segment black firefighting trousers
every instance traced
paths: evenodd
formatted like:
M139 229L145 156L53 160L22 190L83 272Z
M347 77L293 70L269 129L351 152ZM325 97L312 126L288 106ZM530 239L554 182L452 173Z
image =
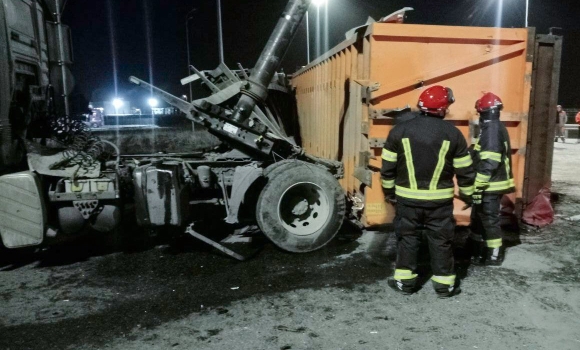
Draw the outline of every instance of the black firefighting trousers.
M454 235L455 222L453 216L453 204L446 204L441 207L430 208L412 207L398 203L396 212L395 229L398 240L398 249L395 278L397 280L397 273L405 280L405 273L414 278L418 260L418 253L422 236L421 231L425 232L428 242L434 281L448 285L453 285L455 280L453 251L452 242Z
M497 194L490 194L484 193L482 196L482 203L474 205L472 209L472 214L471 218L472 222L472 228L473 232L482 236L488 248L498 248L502 246L502 237L499 212L501 199L503 195Z

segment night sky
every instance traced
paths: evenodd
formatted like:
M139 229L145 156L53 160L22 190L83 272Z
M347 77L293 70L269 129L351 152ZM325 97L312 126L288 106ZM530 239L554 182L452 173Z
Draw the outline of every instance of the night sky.
M75 59L73 71L76 81L76 93L84 94L88 100L99 101L114 98L117 80L117 95L138 106L146 100L144 92L128 83L128 76L135 75L177 95L187 94L188 88L180 85L179 80L187 75L186 14L196 7L189 22L192 63L199 69L214 69L218 63L217 18L215 0L103 0L97 1L67 0L63 22L71 26ZM329 26L328 45L332 47L344 40L344 33L353 27L364 24L368 16L378 19L405 6L414 7L415 11L409 13L405 23L472 26L496 26L499 0L447 0L443 1L407 0L329 0L328 10ZM234 69L238 61L247 68L252 68L286 4L287 0L222 0L226 65ZM547 34L550 27L563 27L564 46L560 92L560 103L567 107L580 107L580 92L577 86L580 76L580 70L575 66L580 57L580 3L570 0L548 1L530 0L529 25L537 28L537 33ZM283 63L284 72L291 73L306 62L306 32L304 21ZM525 0L503 0L502 27L523 27L525 19ZM315 58L316 10L314 6L310 12L311 56Z

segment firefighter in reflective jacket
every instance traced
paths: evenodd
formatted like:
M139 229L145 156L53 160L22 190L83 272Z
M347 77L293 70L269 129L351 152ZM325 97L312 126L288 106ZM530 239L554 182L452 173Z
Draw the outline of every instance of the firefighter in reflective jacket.
M457 175L457 181L460 188L460 197L470 204L475 175L465 139L461 132L452 124L443 120L454 99L451 89L440 86L433 86L422 93L419 99L417 116L396 125L390 132L382 152L382 167L381 171L382 185L387 200L396 206L395 228L398 241L396 268L394 276L388 280L388 284L393 290L409 295L418 289L417 262L421 236L421 230L425 230L430 252L433 276L432 283L439 297L449 297L459 292L456 282L452 244L454 234L455 222L453 217L454 175Z
M473 155L476 173L475 192L473 197L472 228L475 233L482 236L485 244L476 250L472 260L473 264L501 265L504 258L504 248L502 242L499 213L501 197L505 194L516 192L512 171L511 154L511 146L508 131L500 120L500 112L503 108L502 100L492 93L487 93L477 101L475 107L480 116L480 126L481 130L479 138L475 145Z

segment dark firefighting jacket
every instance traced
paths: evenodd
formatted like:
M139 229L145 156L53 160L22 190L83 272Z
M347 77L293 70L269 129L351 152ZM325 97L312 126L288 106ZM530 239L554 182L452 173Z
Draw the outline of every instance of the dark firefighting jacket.
M474 147L473 156L474 164L476 172L476 179L475 184L476 190L488 193L504 194L515 192L515 184L512 171L511 148L509 136L507 129L499 119L499 114L495 114L494 116L480 119L480 136Z
M419 115L416 117L396 125L390 132L382 152L382 167L381 171L382 185L386 194L395 193L398 202L408 205L426 206L430 207L443 205L452 201L454 197L454 175L456 175L460 193L466 196L473 195L475 173L465 139L461 132L452 124L439 118L425 115Z

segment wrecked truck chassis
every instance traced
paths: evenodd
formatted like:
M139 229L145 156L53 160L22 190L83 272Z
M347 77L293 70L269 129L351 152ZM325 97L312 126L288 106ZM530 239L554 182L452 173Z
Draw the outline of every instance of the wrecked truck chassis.
M290 252L306 252L322 248L336 235L343 222L346 204L345 195L337 180L343 176L342 163L309 156L289 137L279 121L264 104L269 94L268 87L275 77L277 69L310 4L309 0L289 0L287 5L254 68L248 76L243 68L240 75L233 72L222 62L215 71L213 80L193 67L194 72L212 92L211 96L189 103L132 76L130 81L144 88L182 111L190 121L203 126L222 141L228 150L219 154L209 154L198 160L174 158L159 158L117 162L101 174L93 178L64 178L55 181L43 180L34 172L15 174L0 178L0 186L30 193L29 203L18 203L14 206L21 209L31 204L35 207L33 227L35 233L32 238L25 230L18 227L18 222L25 218L19 209L8 213L10 225L0 225L0 232L4 245L10 248L42 244L46 232L55 237L61 232L75 234L88 226L99 232L109 232L119 225L124 198L131 200L129 193L134 193L135 217L139 226L147 228L168 227L188 228L188 233L237 258L214 241L200 238L191 225L196 213L193 206L218 204L224 207L226 212L225 223L240 224L244 207L249 209L249 221L258 224L264 234L279 247ZM44 187L48 189L50 206L46 204ZM0 206L8 208L12 203L0 200Z
M220 154L208 154L198 159L177 158L164 156L138 159L121 157L120 163L109 162L99 178L81 179L56 178L29 171L0 177L0 190L8 196L0 198L1 215L0 236L5 247L16 248L51 245L87 232L122 234L130 233L122 223L135 222L145 234L154 231L161 233L176 231L164 229L172 227L192 236L239 260L244 257L217 243L210 234L197 230L197 224L204 226L222 222L226 230L257 225L267 237L283 250L299 253L316 250L327 244L337 233L344 219L345 205L344 193L333 175L325 167L296 159L289 159L274 163L264 163L242 156L236 150ZM8 204L7 197L16 198ZM30 208L38 208L34 214ZM26 196L16 196L26 192ZM222 232L212 232L218 236Z
M274 120L259 108L255 108L249 119L240 122L233 119L234 110L219 106L239 94L246 82L236 81L222 90L207 98L188 103L135 77L129 80L182 111L191 121L204 127L231 148L228 152L209 155L202 160L183 161L183 173L194 188L207 190L211 184L217 186L213 195L221 195L219 201L226 209L225 223L238 224L243 220L240 214L241 208L251 208L245 212L252 212L249 222L254 221L271 240L282 249L293 252L306 252L321 248L332 239L340 227L345 214L345 198L337 180L343 176L343 168L340 162L322 159L305 154L299 146L295 145ZM135 203L144 203L149 200L137 190ZM135 188L139 188L140 181L135 180ZM135 170L136 178L143 171ZM232 71L226 76L235 76ZM221 70L229 70L223 65ZM192 227L187 230L192 235ZM305 195L296 195L302 191Z
M217 154L214 159L187 160L169 159L156 159L134 168L133 179L135 213L138 225L150 229L187 226L186 233L211 245L236 259L242 260L241 256L231 251L197 231L195 223L223 221L232 228L257 224L268 238L281 248L293 252L306 252L319 249L331 240L339 229L344 217L343 206L337 205L335 200L345 198L336 181L327 170L317 165L297 160L288 160L268 165L248 159L227 159L231 154ZM225 213L225 218L206 216L209 206L214 206L218 213ZM315 193L304 191L297 193L295 189L309 189L310 184L325 189ZM292 178L298 174L302 178L298 182ZM282 195L271 195L281 190Z

